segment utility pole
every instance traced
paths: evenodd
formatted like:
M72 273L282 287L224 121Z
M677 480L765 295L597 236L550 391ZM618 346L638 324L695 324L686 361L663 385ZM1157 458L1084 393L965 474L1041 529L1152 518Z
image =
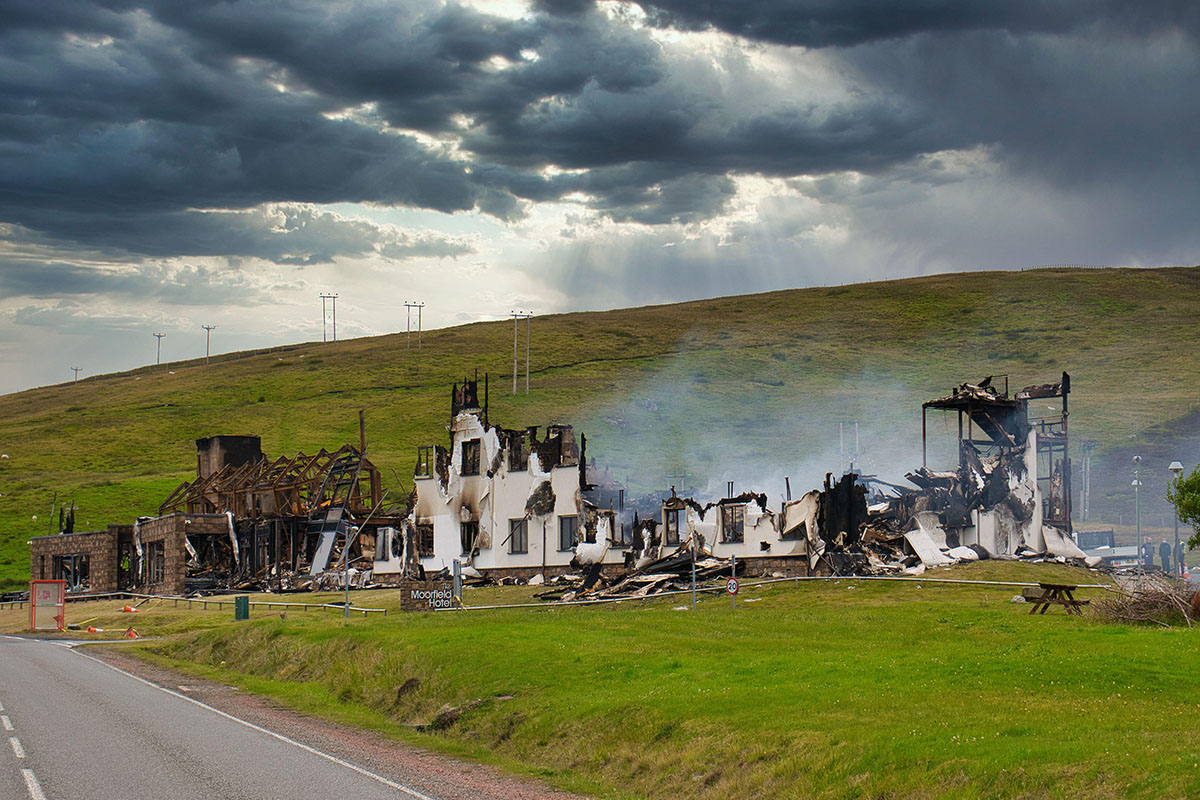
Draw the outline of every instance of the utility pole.
M1083 455L1082 484L1081 494L1082 504L1082 520L1087 521L1090 515L1090 504L1092 468L1091 461L1092 454L1098 443L1093 440L1084 440L1081 446Z
M74 378L73 382L77 382L79 373L83 369L79 367L69 367L74 373Z
M532 316L532 312L520 312L514 311L509 314L513 318L514 326L513 387L512 392L514 396L517 392L518 380L518 362L519 320L523 318L527 320ZM529 354L529 330L527 321L526 375L526 394L528 394Z
M161 340L168 334L162 333L155 333L153 334L157 339L156 364L161 363Z
M407 332L407 349L411 350L411 310L415 307L418 311L418 350L421 350L421 312L425 303L423 302L415 302L405 301L404 304L407 310L406 330Z
M206 347L205 364L209 364L210 345L211 331L215 329L216 325L208 325L206 324L201 327L206 330Z
M333 341L336 341L336 305L337 293L323 293L319 295L322 300L322 315L323 341L328 341L326 330L326 321L327 317L326 308L326 301L331 299L333 312Z

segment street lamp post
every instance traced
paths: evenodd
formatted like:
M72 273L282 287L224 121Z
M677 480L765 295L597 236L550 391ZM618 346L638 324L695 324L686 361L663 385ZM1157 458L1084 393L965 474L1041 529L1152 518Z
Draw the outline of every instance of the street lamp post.
M1176 560L1175 569L1176 574L1182 577L1183 573L1183 565L1179 545L1179 523L1178 510L1174 508L1174 543L1173 556ZM1170 463L1168 469L1174 476L1174 480L1177 482L1184 468L1180 461L1176 460Z
M1142 549L1142 536L1140 514L1140 464L1142 460L1141 456L1133 456L1134 470L1134 478L1132 485L1135 490L1135 516L1137 551L1137 557L1139 568L1139 575L1143 574L1145 564Z

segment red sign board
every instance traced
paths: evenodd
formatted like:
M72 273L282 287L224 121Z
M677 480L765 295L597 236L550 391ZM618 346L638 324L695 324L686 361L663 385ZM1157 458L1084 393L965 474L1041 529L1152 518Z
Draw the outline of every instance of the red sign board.
M732 596L738 594L739 584L737 579L732 577L727 580L726 587L726 592Z
M31 584L30 601L30 630L65 630L65 580L33 580Z

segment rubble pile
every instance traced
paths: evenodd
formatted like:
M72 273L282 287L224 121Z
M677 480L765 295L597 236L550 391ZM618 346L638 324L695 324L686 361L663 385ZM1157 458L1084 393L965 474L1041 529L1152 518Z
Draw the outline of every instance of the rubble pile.
M693 558L689 543L685 543L669 555L612 578L605 577L598 569L590 569L583 575L560 575L550 581L556 587L536 595L539 599L567 602L574 600L643 597L674 591L683 591L691 588ZM728 561L712 557L710 553L698 549L695 561L695 577L698 585L730 576L731 566Z

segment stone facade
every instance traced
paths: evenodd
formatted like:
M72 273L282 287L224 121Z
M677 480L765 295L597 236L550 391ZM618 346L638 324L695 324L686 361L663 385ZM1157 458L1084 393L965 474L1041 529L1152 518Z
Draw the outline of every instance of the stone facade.
M188 557L185 544L187 535L205 534L228 536L228 518L223 514L187 514L178 512L170 515L139 521L136 534L142 545L142 563L139 590L146 593L175 595L185 593L186 566ZM156 545L161 543L163 562L162 581L151 581L154 571L150 556Z
M89 579L87 590L71 592L75 595L118 591L118 547L120 539L132 535L132 525L111 525L105 530L35 537L31 542L31 576L35 579L54 579L54 560L55 556L86 555L88 559Z

